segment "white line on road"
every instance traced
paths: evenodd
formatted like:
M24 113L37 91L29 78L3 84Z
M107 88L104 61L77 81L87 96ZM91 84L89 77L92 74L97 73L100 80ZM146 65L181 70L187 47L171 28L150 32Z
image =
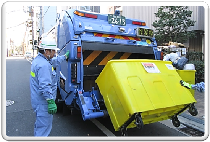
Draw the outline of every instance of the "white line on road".
M95 119L91 119L91 120L102 132L108 136L114 136L115 138L115 135L103 125L98 121Z
M26 58L28 62L29 61L32 65L32 62L28 59L30 58Z

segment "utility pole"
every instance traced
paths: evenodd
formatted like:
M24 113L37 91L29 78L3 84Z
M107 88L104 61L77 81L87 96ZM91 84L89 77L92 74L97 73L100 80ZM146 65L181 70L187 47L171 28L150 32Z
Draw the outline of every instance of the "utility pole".
M32 20L32 41L33 55L33 60L34 58L34 30L33 27L34 29L33 24L34 20L33 22L34 12L32 8L32 18L31 16Z
M40 40L41 39L42 31L42 6L40 6L40 23L39 36L38 45Z
M34 30L33 27L34 29L33 24L33 19L34 13L33 8L34 7L30 6L29 13L31 14L32 26L32 42L33 56L34 59Z

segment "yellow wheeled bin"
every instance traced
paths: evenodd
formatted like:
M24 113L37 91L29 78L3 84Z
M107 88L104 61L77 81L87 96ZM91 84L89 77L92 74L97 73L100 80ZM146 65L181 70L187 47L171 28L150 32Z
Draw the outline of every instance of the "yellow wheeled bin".
M182 79L184 81L190 84L195 84L195 74L196 70L177 70L177 72ZM192 88L190 91L193 96L194 96L194 91Z
M182 79L172 65L172 62L166 61L155 60L133 59L127 59L123 60L110 60L106 65L96 80L96 82L103 97L105 104L114 127L115 131L124 130L127 128L131 128L135 127L140 128L145 124L147 124L168 119L172 119L173 124L177 127L180 125L177 116L179 114L196 102L190 91L186 88L180 85L180 81Z

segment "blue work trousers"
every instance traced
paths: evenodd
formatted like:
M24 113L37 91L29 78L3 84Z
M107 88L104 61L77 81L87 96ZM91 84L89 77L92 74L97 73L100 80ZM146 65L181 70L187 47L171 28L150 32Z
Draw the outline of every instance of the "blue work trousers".
M41 104L37 105L32 105L35 111L36 115L36 119L34 129L34 136L48 136L50 133L52 128L53 116L54 115L49 114L48 111L48 105L46 104L39 105Z

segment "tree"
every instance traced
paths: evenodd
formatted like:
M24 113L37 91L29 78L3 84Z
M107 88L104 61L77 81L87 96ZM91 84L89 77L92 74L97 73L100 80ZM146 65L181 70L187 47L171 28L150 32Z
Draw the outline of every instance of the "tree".
M161 6L158 10L158 12L154 15L159 18L153 22L153 26L156 28L155 35L157 41L163 42L167 42L171 41L176 42L180 42L182 43L188 40L189 38L194 37L195 37L195 35L194 31L188 31L188 29L190 26L194 26L194 25L196 21L194 21L190 19L192 12L193 11L188 10L188 7L186 6Z
M23 51L23 42L22 44L16 47L16 52L17 50L19 54L20 51Z

